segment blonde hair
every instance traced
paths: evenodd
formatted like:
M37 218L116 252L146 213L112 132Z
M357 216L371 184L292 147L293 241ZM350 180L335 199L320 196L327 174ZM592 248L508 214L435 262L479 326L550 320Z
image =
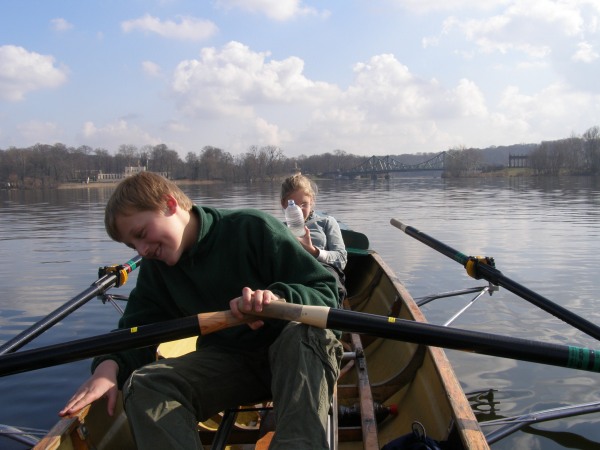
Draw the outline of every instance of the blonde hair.
M313 203L316 201L316 196L318 189L315 183L305 176L301 174L296 174L285 179L282 184L281 189L280 199L283 204L292 193L299 190L303 191L305 195L311 196Z
M177 201L179 206L187 211L191 210L193 204L190 198L173 182L155 173L144 171L126 178L118 184L108 201L105 210L105 227L108 234L113 240L120 242L120 236L116 224L117 217L144 211L155 211L162 210L166 204L166 195L172 195Z

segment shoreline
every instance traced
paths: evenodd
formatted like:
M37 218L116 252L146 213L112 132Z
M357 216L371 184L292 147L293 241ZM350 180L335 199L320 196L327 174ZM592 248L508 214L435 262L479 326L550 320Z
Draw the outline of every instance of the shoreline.
M536 174L527 168L506 168L498 171L464 175L456 177L447 177L448 179L471 178L508 178L531 177L568 177L593 176L595 175L570 173L548 174ZM24 190L47 189L56 189L60 190L92 188L96 189L101 188L114 188L122 179L98 182L80 183L70 182L72 183L59 183L45 186L11 187L0 186L0 190ZM226 183L228 181L220 180L199 180L180 179L171 181L178 185L210 185ZM317 181L322 178L317 177L311 177L312 180ZM394 178L402 178L400 177L391 177Z
M63 190L66 189L75 189L92 188L115 187L122 179L117 180L104 182L76 183L62 183L56 186L55 189ZM173 180L174 183L178 185L208 185L222 183L222 181L208 180L186 180Z

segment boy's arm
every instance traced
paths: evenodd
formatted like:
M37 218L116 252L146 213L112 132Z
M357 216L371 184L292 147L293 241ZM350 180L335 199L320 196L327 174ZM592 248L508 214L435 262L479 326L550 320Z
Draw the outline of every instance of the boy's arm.
M153 269L153 261L144 260L139 272L136 286L131 292L128 299L124 314L119 321L117 329L125 329L148 324L160 322L172 317L166 310L161 301L168 297L168 293L158 274ZM138 349L133 349L104 355L94 358L91 369L94 374L100 364L108 360L112 361L118 366L117 386L121 388L131 373L136 369L156 359L156 346L151 346Z

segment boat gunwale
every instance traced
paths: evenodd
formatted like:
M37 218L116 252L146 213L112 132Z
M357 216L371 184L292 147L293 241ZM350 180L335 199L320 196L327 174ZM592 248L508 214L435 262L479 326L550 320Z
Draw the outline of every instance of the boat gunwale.
M438 376L442 383L454 418L455 426L465 447L469 449L490 449L488 444L466 396L458 380L450 362L444 350L438 347L426 346L426 350L433 363ZM384 272L399 293L404 303L415 321L427 323L426 318L405 286L401 283L392 270L376 251L371 251L371 255Z

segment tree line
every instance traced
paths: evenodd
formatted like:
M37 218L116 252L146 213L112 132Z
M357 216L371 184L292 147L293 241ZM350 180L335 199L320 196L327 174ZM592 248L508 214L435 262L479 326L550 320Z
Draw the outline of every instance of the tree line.
M166 172L171 179L208 180L217 180L235 182L272 180L292 172L297 168L306 173L322 173L348 169L361 163L367 158L349 154L341 150L336 150L332 153L291 158L286 157L282 149L276 146L251 146L244 154L234 155L218 147L206 146L197 152L190 152L182 159L178 153L164 144L138 147L133 145L121 145L113 156L103 148L94 149L88 146L69 147L59 143L54 145L39 144L26 148L11 148L4 150L0 149L0 185L18 188L35 188L54 187L59 184L72 182L79 183L98 180L98 174L123 174L127 167L144 167L149 171Z
M546 141L541 143L532 153L529 157L530 163L530 167L540 174L556 175L564 172L578 174L600 174L600 126L594 126L589 129L580 137L572 136L566 139L555 141Z
M70 147L59 144L37 144L31 147L0 149L0 187L37 188L54 187L62 183L95 181L99 174L123 174L127 167L142 167L155 172L165 172L173 179L206 180L218 180L230 182L271 181L299 170L310 175L333 174L350 170L367 161L370 157L354 155L341 150L310 156L286 157L282 149L276 146L251 146L245 153L234 155L217 147L205 146L197 152L190 152L182 159L178 152L163 144L152 146L121 145L114 155L105 149L86 146ZM519 146L526 149L529 170L535 174L544 175L573 174L600 174L600 127L594 125L580 137L574 136L564 139ZM509 158L502 164L489 162L496 159L489 156L499 152L499 148L478 149L461 147L446 151L444 177L455 177L504 169ZM417 164L438 154L434 152L394 156L399 162L406 164Z
M521 156L526 156L526 168L532 175L595 175L600 174L600 126L592 126L580 137L573 135L565 139L550 141L542 141L539 145L523 144L511 147L521 149ZM504 169L509 156L505 154L506 162L502 164L490 163L490 153L496 151L496 148L480 149L458 147L447 151L444 176L449 177L467 176L474 173L491 172Z

